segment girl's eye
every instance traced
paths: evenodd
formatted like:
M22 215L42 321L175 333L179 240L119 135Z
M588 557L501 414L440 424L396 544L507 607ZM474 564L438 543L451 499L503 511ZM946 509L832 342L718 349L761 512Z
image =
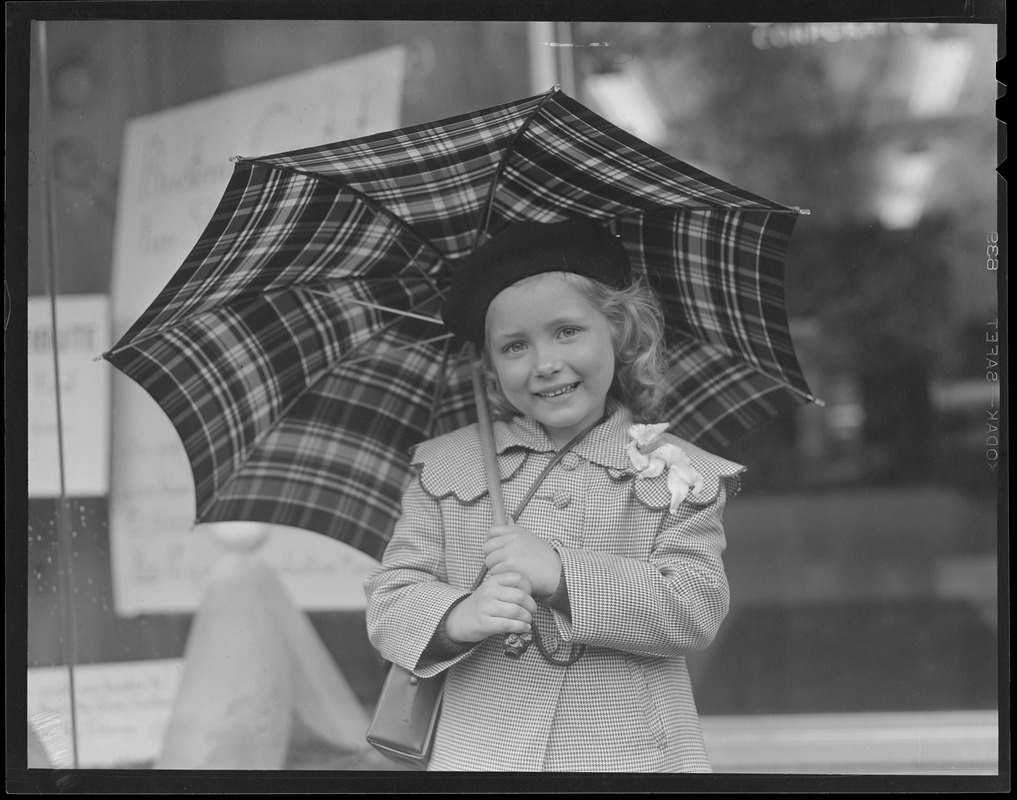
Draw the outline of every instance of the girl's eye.
M525 343L518 341L507 344L503 349L503 353L517 353L523 351L525 348Z
M572 326L566 326L559 331L559 336L562 338L571 338L579 334L580 330L579 328Z

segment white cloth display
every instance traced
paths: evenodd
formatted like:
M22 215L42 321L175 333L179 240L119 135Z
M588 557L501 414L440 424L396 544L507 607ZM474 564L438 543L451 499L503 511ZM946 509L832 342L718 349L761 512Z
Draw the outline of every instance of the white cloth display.
M369 721L366 713L304 613L297 608L272 568L251 552L227 552L211 571L184 653L184 673L165 734L162 752L154 766L161 769L280 769L285 766L295 723L327 745L338 756L371 759L365 736Z

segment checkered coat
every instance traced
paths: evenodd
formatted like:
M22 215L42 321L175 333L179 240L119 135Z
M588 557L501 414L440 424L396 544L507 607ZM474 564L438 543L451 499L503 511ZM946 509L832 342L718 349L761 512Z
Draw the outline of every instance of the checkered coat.
M405 491L402 515L378 571L366 581L368 630L371 641L384 657L426 677L447 670L445 696L429 768L435 770L710 771L684 657L709 645L728 609L729 595L721 558L725 540L721 519L726 498L737 490L740 467L677 439L706 481L698 496L689 496L672 515L665 477L637 480L625 452L628 418L621 410L595 428L551 471L516 521L551 543L561 557L571 609L570 617L541 603L535 619L548 648L560 660L568 656L571 643L587 645L583 658L569 667L550 665L532 645L518 661L504 656L502 636L491 637L463 653L434 664L419 660L447 610L469 591L483 565L482 545L492 520L476 426L471 426L419 445L412 459L418 474ZM506 505L510 515L556 449L539 424L527 418L495 423L495 440Z

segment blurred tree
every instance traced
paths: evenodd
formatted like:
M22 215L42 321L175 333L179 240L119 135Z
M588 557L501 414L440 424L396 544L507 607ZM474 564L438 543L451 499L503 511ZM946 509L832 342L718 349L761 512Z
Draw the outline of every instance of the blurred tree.
M849 342L856 355L856 366L865 414L864 436L870 477L886 480L926 478L933 468L935 417L930 395L931 377L942 369L953 329L951 314L951 274L949 261L943 256L944 242L954 234L948 218L926 219L913 229L898 231L871 224L847 223L835 226L803 226L792 239L786 271L790 315L815 318L830 337Z
M779 202L822 209L824 214L843 216L858 210L865 186L866 170L851 165L865 153L867 112L887 60L888 42L852 43L862 57L833 68L823 47L798 47L761 51L752 44L752 27L747 24L652 24L583 23L585 38L610 42L610 47L586 48L587 67L592 73L636 69L653 94L672 131L665 150L731 182Z
M911 230L889 230L877 224L865 224L848 221L840 224L799 224L790 244L785 273L789 316L796 317L818 317L828 331L855 340L861 353L881 357L881 344L889 344L898 349L920 351L934 362L947 344L951 333L946 323L953 323L950 299L952 280L949 261L943 255L946 243L954 233L950 217L925 218Z
M987 152L984 141L960 133L973 131L965 117L919 118L910 116L907 103L920 36L899 36L761 50L754 45L749 24L626 24L584 23L579 41L596 41L610 45L584 48L584 58L591 73L632 70L653 93L672 132L663 149L733 183L777 201L812 209L812 216L800 218L788 252L785 284L789 317L813 319L826 339L854 355L832 367L853 372L864 410L863 449L867 477L927 478L935 458L936 418L930 396L930 381L949 367L963 287L955 284L963 251L972 240L969 221L957 209L976 207L985 191L966 183L946 207L928 205L925 218L909 229L891 230L876 221L876 200L886 188L885 166L894 154L919 150L935 156L940 169ZM789 464L799 458L794 423L769 426L738 448ZM779 473L794 482L794 469Z

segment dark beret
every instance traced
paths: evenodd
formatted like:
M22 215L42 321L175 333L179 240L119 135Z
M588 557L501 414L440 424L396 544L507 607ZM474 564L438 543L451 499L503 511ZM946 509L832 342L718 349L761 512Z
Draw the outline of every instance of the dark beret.
M444 324L455 336L480 346L484 343L486 315L489 305L500 292L523 278L547 272L567 272L584 276L616 288L628 286L631 273L629 258L621 241L602 225L585 218L553 223L513 222L484 244L454 263L450 291L441 311Z

